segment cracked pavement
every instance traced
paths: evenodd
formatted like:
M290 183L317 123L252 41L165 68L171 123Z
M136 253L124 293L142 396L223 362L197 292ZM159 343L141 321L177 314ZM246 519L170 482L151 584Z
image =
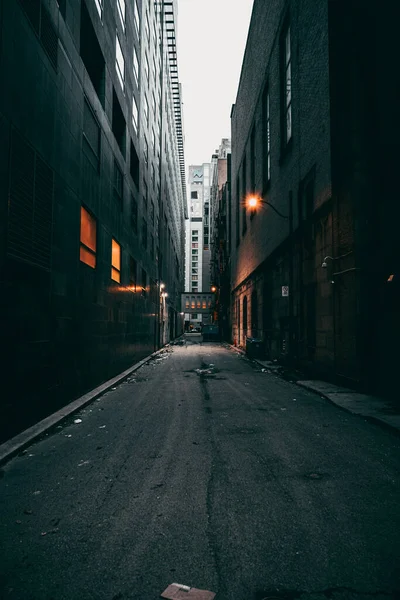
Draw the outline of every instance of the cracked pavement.
M217 593L216 600L311 599L332 598L337 600L399 597L400 503L400 438L357 415L348 414L311 392L261 369L222 344L189 344L174 347L146 364L124 381L49 432L0 469L1 576L0 581L1 598L77 600L156 599L170 583L176 582Z

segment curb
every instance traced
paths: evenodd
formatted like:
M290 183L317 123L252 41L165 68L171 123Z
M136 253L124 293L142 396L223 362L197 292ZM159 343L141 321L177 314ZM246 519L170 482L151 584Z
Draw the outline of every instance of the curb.
M164 351L168 344L140 361L118 375L110 379L44 419L0 445L0 465L6 462L28 446L47 431L64 419L76 412L91 402L99 397L111 388L124 380L154 357Z
M350 408L343 406L330 398L328 394L315 389L314 387L304 384L301 380L292 382L296 385L314 393L325 399L333 405L349 414L360 417L373 424L379 426L396 435L400 435L400 429L395 425L389 423L375 416L352 411ZM233 350L238 354L246 355L245 351L237 347L227 343L227 346ZM263 364L256 359L250 359L261 367L266 368Z
M333 405L344 411L349 414L360 417L373 424L381 427L396 435L400 435L400 431L398 427L387 422L383 420L378 417L370 415L352 411L351 409L341 405L330 398L329 395L316 389L311 386L303 384L301 381L297 381L295 384L322 397L328 401Z

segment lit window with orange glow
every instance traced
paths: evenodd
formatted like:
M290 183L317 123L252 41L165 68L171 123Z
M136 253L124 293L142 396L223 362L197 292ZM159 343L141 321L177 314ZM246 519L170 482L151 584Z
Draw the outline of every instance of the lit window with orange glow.
M119 283L120 283L121 279L121 246L112 238L112 258L111 275L111 279Z
M96 219L83 207L81 207L80 237L80 261L93 268L96 268Z

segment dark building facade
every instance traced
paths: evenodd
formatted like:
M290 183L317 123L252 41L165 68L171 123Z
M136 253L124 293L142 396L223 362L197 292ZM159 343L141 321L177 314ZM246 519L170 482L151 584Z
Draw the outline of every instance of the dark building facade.
M383 393L393 390L400 332L399 259L399 237L396 233L399 211L393 174L398 156L396 141L399 130L399 116L387 110L387 99L398 97L398 71L395 64L394 32L397 10L395 3L389 3L379 12L377 2L293 0L266 1L255 0L236 102L232 111L231 234L231 286L232 342L245 347L247 336L262 337L266 355L298 364L319 374ZM251 196L256 198L253 209L248 203Z
M179 316L184 267L185 177L180 87L177 70L175 34L176 2L78 0L0 0L0 150L0 228L1 336L4 353L0 418L2 438L13 433L128 367L180 333L182 320Z

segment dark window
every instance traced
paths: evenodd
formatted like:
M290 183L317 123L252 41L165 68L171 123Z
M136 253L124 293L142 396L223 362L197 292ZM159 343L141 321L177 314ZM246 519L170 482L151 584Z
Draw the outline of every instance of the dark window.
M191 199L197 199L198 197L198 192L196 191L192 191L191 194Z
M10 163L10 182L8 204L8 217L7 250L8 255L29 263L50 270L51 258L52 222L54 175L52 169L48 166L25 140L14 131L12 135Z
M147 223L144 217L142 220L142 244L144 248L147 248Z
M243 160L242 173L242 235L246 234L247 228L247 212L245 198L246 200L247 186L247 166L246 155Z
M91 215L82 205L81 209L80 232L80 261L83 262L92 268L96 268L96 255L97 233L97 225L95 217Z
M265 86L263 94L262 107L263 131L263 144L264 150L263 155L265 159L263 163L263 176L264 188L267 188L271 178L271 151L270 128L270 96L268 86Z
M130 146L130 173L133 181L138 189L139 186L139 182L140 164L139 157L136 151L136 149L131 139Z
M290 27L288 24L283 32L281 40L282 89L281 101L282 111L282 139L284 147L288 144L292 137L292 80L291 41L291 32Z
M58 5L59 7L60 13L64 19L65 21L66 13L66 0L57 0Z
M193 218L192 216L191 221L192 222L202 222L202 218L200 217L195 217Z
M245 337L247 334L247 296L244 296L243 301L243 333Z
M113 194L115 200L116 200L122 210L123 200L123 174L116 160L114 160L114 171Z
M91 163L97 171L99 170L100 158L100 126L86 98L85 97L84 104L83 135L83 150Z
M126 137L126 123L123 114L122 109L120 104L116 93L113 88L113 96L112 119L112 130L118 145L120 149L123 156L125 157L126 149L125 147L126 145L125 141Z
M132 229L136 235L138 232L138 207L137 202L132 194L131 195L131 225Z
M93 26L84 0L81 1L81 19L80 42L80 53L81 57L97 95L104 109L105 101L105 61Z
M38 0L19 0L25 13L36 33L39 37L43 47L47 54L54 68L57 69L58 45L58 37L49 13L43 4ZM65 0L64 1L64 17L65 15ZM60 11L63 4L61 1L60 6Z
M143 180L143 193L144 205L146 208L147 211L148 201L148 187L146 181Z
M251 297L251 323L252 335L255 337L259 336L258 335L258 302L257 291L253 291Z
M41 15L40 38L42 45L48 56L54 68L57 69L58 47L58 37L55 29L51 20L50 16L42 1L41 11Z
M35 31L39 36L40 22L40 8L41 0L20 0L20 4L25 12L27 17Z

